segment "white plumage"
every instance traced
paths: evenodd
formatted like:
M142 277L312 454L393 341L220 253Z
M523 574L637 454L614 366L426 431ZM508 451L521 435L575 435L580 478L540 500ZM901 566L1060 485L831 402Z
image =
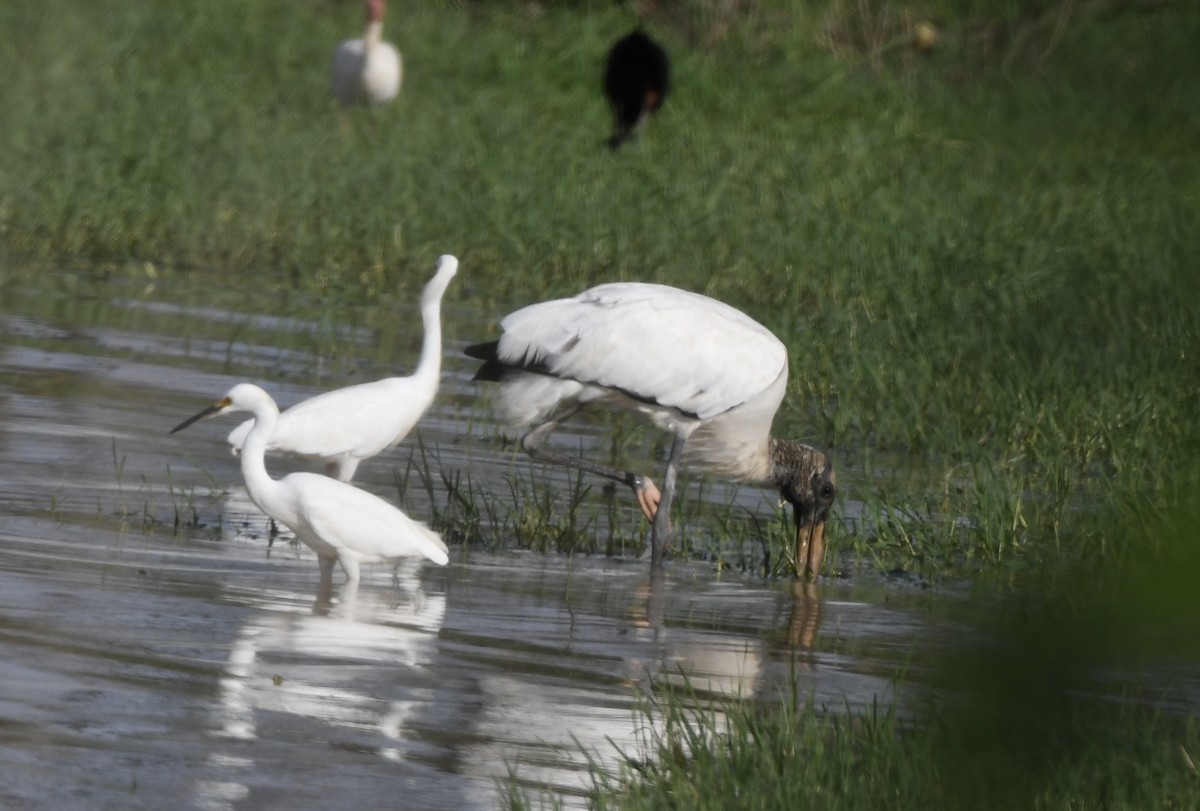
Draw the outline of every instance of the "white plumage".
M438 389L442 350L440 316L441 301L450 282L457 273L458 261L454 256L445 255L439 258L435 275L427 284L421 297L421 311L425 333L420 359L413 374L405 377L393 377L342 388L316 395L285 410L267 444L267 449L325 463L327 475L349 482L361 461L394 447L410 432L432 403ZM233 430L227 437L236 455L255 422L249 419Z
M776 485L796 509L798 529L798 564L817 574L824 543L824 524L835 490L833 469L821 452L808 446L770 437L771 423L786 390L788 367L787 348L766 328L738 310L709 297L657 284L616 283L598 286L571 298L533 304L504 317L500 341L468 347L467 354L485 361L476 379L502 381L496 404L504 420L529 429L521 441L530 455L576 467L626 484L634 490L645 513L653 522L652 562L660 563L669 531L668 515L678 463L734 481ZM591 461L546 451L539 447L552 430L582 405L599 404L635 411L674 436L662 495L647 477L610 468ZM799 528L807 527L801 550Z
M526 378L521 385L504 385L498 394L498 407L503 419L518 427L542 422L567 401L600 402L640 412L665 431L690 435L723 414L722 429L709 438L705 455L689 451L686 463L733 479L766 475L766 445L772 417L781 402L788 369L786 348L771 332L736 309L705 296L665 286L641 283L612 283L593 288L573 298L538 303L516 311L502 320L498 355L501 363L516 366L544 365L550 374Z
M367 25L363 38L343 41L336 50L332 61L331 82L333 95L343 106L358 105L381 105L391 101L398 95L403 75L402 58L393 44L382 40L383 19L386 9L385 0L366 0Z
M378 497L351 485L319 474L296 472L277 480L271 478L265 467L266 440L275 429L279 418L278 408L269 394L256 385L245 383L235 386L218 402L173 429L174 434L202 418L232 412L248 412L254 415L253 428L246 437L242 448L241 469L251 500L270 517L286 526L317 554L320 561L322 581L329 582L335 561L340 563L351 583L358 581L360 564L381 562L394 564L407 557L420 556L444 566L448 561L448 549L438 534Z

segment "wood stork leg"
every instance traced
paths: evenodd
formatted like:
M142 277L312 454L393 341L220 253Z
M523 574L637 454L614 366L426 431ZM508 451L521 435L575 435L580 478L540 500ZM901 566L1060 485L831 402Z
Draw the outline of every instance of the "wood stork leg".
M580 409L575 407L535 427L521 437L522 448L530 457L540 461L567 466L626 485L634 492L644 513L657 529L652 531L652 559L655 546L654 538L660 535L665 540L669 535L669 510L662 510L658 488L650 478L630 471L623 471L584 458L542 449L542 445L549 436L560 424ZM667 472L674 482L673 460ZM674 447L671 460L675 459ZM661 565L661 548L660 559L656 565Z
M550 434L564 421L576 412L579 408L573 408L561 415L537 426L522 436L521 443L523 450L534 459L546 462L563 465L597 475L628 486L637 494L639 490L640 476L632 472L622 471L584 458L547 450L541 447Z
M652 525L651 546L651 565L656 568L662 566L671 535L670 512L676 488L678 462L682 454L686 437L676 433L673 440L665 476L661 499L657 507Z

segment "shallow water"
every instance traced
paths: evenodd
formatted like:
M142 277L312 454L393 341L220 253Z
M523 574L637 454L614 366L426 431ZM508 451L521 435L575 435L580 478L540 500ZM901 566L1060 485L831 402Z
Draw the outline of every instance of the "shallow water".
M589 756L613 766L620 750L636 752L647 722L637 709L666 681L689 684L700 700L719 694L808 701L836 710L892 702L895 672L920 683L913 647L951 638L962 629L915 590L836 582L805 588L737 576L717 577L704 565L675 562L653 582L643 559L480 552L453 543L450 566L368 567L359 588L348 591L338 570L333 593L320 594L314 555L284 537L274 538L240 486L240 473L223 440L237 420L208 421L173 437L167 431L243 378L263 380L284 406L320 390L412 367L420 338L418 319L400 319L388 346L367 328L340 333L341 361L329 363L310 344L318 325L112 296L89 307L11 296L0 314L0 717L0 806L6 809L398 807L495 808L499 783L509 778L582 806ZM465 470L504 493L504 476L525 474L529 464L478 440L492 431L457 349L478 335L459 339L449 330L443 391L418 433L443 470ZM394 452L363 464L357 483L395 501L398 479L408 477L402 505L420 519L446 494L441 479L416 488L406 466L417 440L412 437ZM763 493L706 489L715 503L761 508ZM597 443L584 429L569 442Z

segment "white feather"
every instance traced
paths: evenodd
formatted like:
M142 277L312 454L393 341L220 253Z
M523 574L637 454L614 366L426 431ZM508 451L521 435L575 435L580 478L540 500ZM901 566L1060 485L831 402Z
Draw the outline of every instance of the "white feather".
M344 41L336 48L331 67L331 86L334 97L344 106L365 104L381 105L391 101L398 95L403 76L403 63L399 52L393 44L382 40L382 18L384 3L377 0L367 3L368 23L363 38Z
M443 295L457 272L458 260L449 254L438 259L437 271L422 293L421 308L425 336L420 359L413 375L393 377L342 388L320 394L294 405L283 412L267 445L267 451L287 453L302 458L326 463L329 473L344 481L351 479L361 461L393 448L411 431L433 402L438 389L441 364L441 333L440 306ZM247 419L227 436L234 453L238 453L255 422Z
M311 548L320 559L323 581L330 576L334 562L340 563L350 581L358 581L360 563L396 563L405 557L420 556L444 566L448 561L448 548L436 533L377 496L335 479L307 472L295 472L277 480L271 477L265 467L266 440L276 429L280 413L272 398L258 386L243 383L232 387L222 400L174 429L181 430L204 416L234 412L248 412L253 415L252 428L245 438L241 461L241 469L249 497L262 511L294 532L297 538Z
M765 452L772 419L786 388L788 364L786 347L770 331L737 309L705 296L662 285L642 283L616 283L597 286L573 298L543 302L520 309L504 318L497 354L500 362L520 367L542 366L548 374L524 374L507 379L499 394L498 409L515 426L535 423L572 402L601 401L645 414L662 428L690 435L685 460L691 465L739 479L766 474Z

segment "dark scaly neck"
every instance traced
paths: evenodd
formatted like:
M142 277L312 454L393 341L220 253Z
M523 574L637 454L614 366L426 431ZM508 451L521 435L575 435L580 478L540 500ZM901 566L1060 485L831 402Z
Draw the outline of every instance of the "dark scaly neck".
M772 437L769 442L770 471L769 476L772 482L782 489L796 490L804 483L811 482L817 474L823 472L828 464L828 460L823 452L811 446L791 440L781 439Z

